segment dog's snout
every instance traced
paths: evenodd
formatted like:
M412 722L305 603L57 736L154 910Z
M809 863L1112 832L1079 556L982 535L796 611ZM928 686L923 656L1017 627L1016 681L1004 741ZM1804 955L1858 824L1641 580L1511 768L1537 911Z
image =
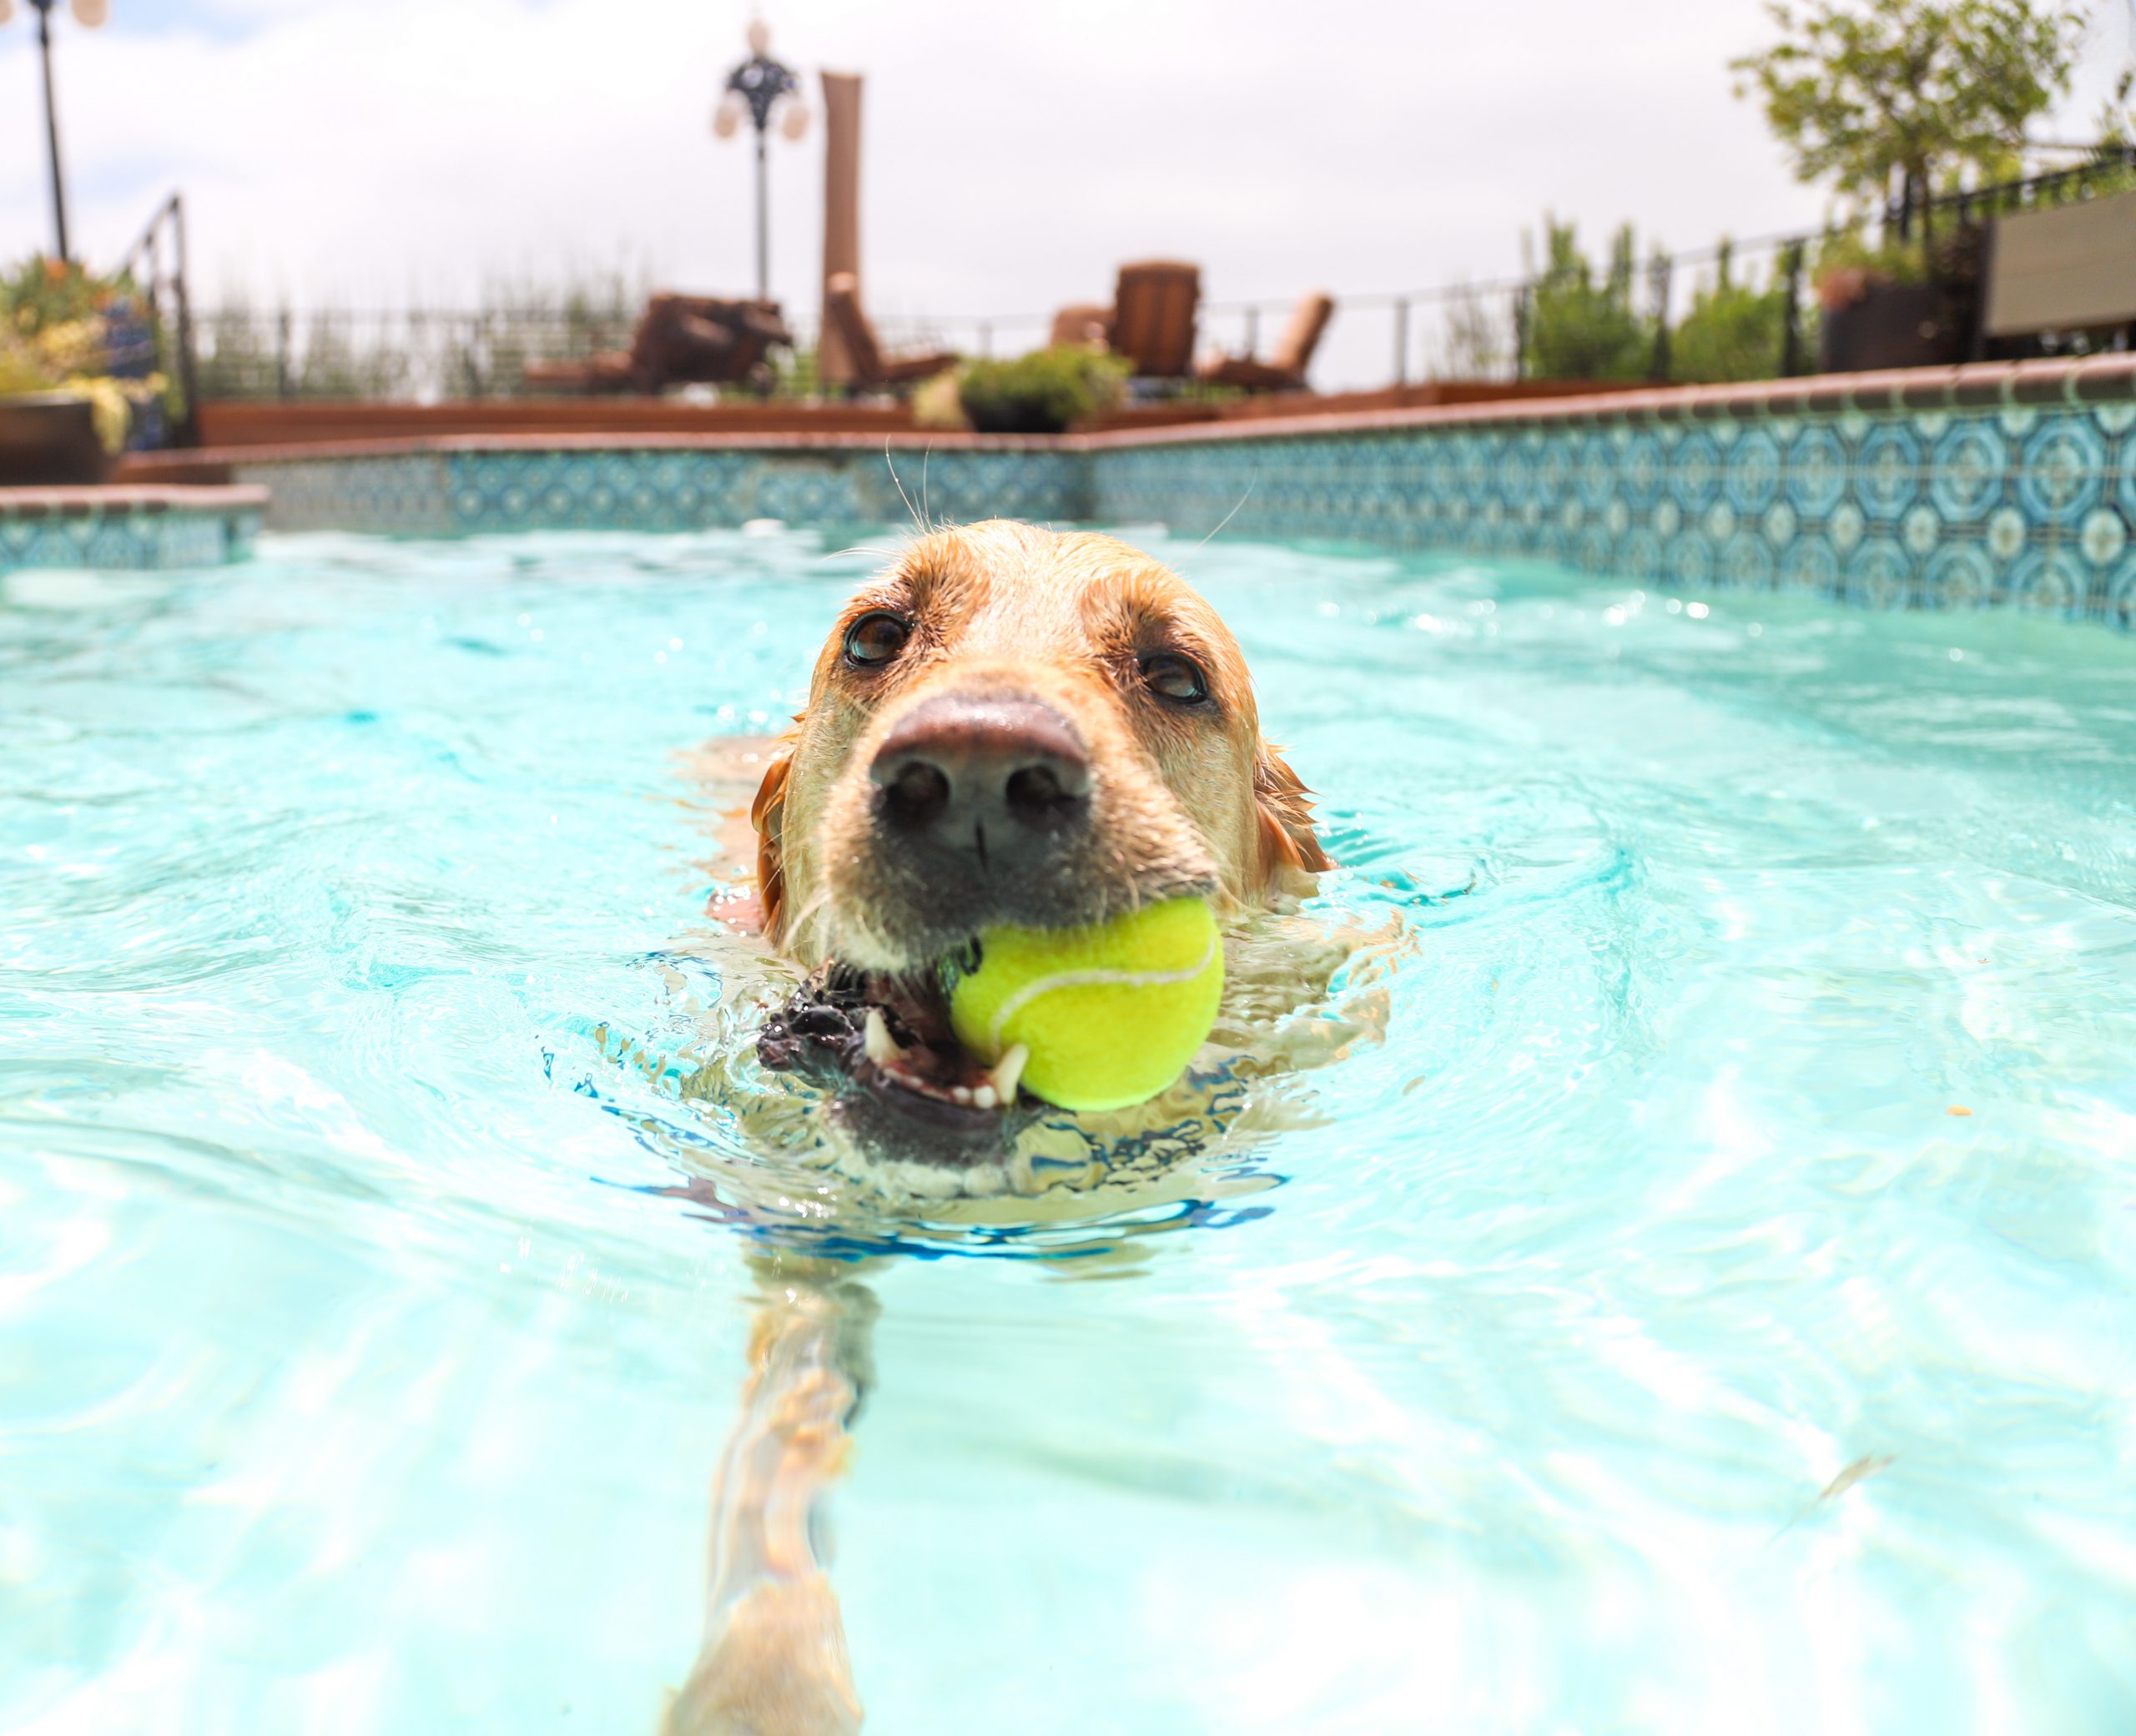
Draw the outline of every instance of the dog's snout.
M1065 717L1039 700L1016 697L945 695L924 702L894 726L870 763L881 820L889 829L961 854L968 852L985 866L1014 867L1053 847L1087 818L1091 766L1083 744Z

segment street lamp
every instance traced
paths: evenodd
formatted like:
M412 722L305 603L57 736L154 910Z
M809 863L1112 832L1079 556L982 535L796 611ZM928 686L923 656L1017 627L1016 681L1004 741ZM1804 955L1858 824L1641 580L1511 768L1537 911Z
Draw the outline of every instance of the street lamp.
M723 139L735 136L746 116L753 125L756 145L758 299L768 301L767 133L775 111L779 113L781 131L789 141L798 141L807 132L809 112L798 94L800 82L792 70L768 56L769 30L761 19L752 20L745 37L751 57L732 69L712 123L715 136Z
M38 14L53 204L58 259L64 264L70 257L66 208L53 93L50 16L58 0L27 0ZM91 29L102 26L108 18L108 0L70 0L70 9L78 22ZM0 23L6 23L13 15L13 0L0 0Z

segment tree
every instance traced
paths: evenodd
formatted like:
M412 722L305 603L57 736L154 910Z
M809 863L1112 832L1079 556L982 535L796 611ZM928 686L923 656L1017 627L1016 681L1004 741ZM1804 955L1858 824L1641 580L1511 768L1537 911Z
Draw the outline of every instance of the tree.
M2028 122L2067 92L2088 8L2061 0L1771 0L1767 12L1784 33L1781 42L1732 62L1740 95L1756 93L1803 181L1831 179L1841 193L1866 203L1890 197L1895 179L1907 207L1952 184L1967 167L1987 181L2008 176L2019 162Z

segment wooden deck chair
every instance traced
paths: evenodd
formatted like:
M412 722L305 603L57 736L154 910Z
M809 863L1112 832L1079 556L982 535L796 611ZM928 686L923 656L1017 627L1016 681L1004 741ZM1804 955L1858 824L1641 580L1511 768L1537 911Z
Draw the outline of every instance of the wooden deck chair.
M1267 361L1263 362L1249 356L1219 355L1206 358L1196 370L1204 382L1235 386L1251 391L1305 390L1310 363L1336 308L1332 297L1319 290L1303 296L1294 309L1283 333Z
M858 279L852 273L838 273L826 281L825 322L839 332L852 365L852 385L858 390L883 390L912 385L937 375L956 362L955 353L939 350L884 355L874 327L859 304Z
M1124 264L1118 272L1109 341L1114 352L1129 361L1135 377L1156 380L1185 380L1191 374L1200 288L1198 267L1178 262L1151 261Z
M687 384L743 385L760 387L769 385L766 358L770 347L793 342L777 303L694 297L663 293L650 297L628 352L610 352L582 361L530 365L523 371L525 384L536 389L584 393L632 392L654 396L670 385Z

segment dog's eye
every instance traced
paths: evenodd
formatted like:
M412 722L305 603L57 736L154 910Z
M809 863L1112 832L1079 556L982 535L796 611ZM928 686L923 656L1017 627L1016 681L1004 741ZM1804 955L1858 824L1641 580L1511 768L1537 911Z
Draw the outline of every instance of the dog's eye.
M870 668L884 666L895 657L910 639L910 624L897 614L879 610L862 616L847 632L844 650L847 662L856 667Z
M1146 685L1161 699L1178 707L1197 707L1207 703L1209 697L1206 679L1198 666L1184 656L1169 652L1146 654L1140 661L1140 670Z

